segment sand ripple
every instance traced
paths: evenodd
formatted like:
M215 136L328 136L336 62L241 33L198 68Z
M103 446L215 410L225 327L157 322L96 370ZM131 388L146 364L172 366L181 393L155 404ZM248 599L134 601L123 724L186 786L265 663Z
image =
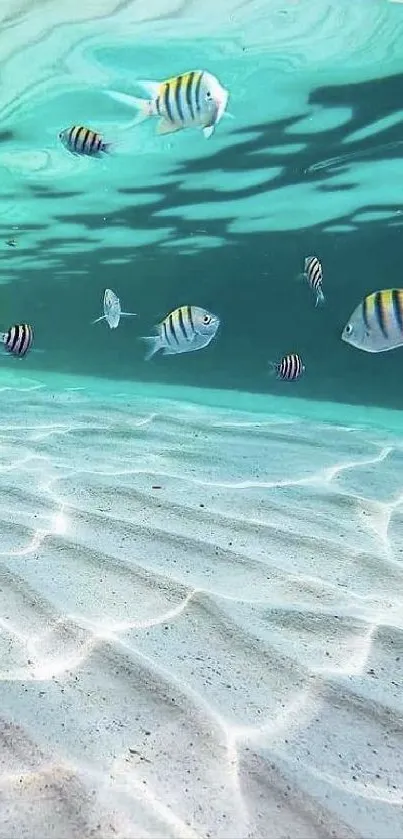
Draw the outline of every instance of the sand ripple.
M397 436L286 418L252 415L155 399L91 397L83 390L10 389L0 425L1 528L0 643L0 837L60 838L69 837L180 837L282 839L286 837L403 837L403 713L402 690L403 630L403 517L402 442Z

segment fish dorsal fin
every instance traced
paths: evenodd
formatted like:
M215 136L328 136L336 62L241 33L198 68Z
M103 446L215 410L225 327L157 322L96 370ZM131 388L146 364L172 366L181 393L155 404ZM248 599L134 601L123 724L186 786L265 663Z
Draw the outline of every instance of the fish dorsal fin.
M186 81L193 72L194 78L196 79L203 74L203 70L199 70L193 71L189 70L164 80L161 84L171 84L176 82L179 77Z
M157 130L158 135L164 135L173 133L181 130L182 126L170 122L167 120L163 119L158 123Z
M164 82L152 80L137 79L135 83L141 86L147 92L152 99L156 99L160 92L161 87Z

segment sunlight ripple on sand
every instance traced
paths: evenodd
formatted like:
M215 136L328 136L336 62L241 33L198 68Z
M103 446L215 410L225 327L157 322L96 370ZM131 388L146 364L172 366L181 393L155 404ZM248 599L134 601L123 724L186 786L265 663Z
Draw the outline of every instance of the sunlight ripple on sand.
M0 838L170 837L260 839L354 837L403 838L402 804L403 516L403 445L397 436L357 429L194 405L159 399L90 398L85 389L59 391L7 388L7 414L0 423L1 528L0 713Z

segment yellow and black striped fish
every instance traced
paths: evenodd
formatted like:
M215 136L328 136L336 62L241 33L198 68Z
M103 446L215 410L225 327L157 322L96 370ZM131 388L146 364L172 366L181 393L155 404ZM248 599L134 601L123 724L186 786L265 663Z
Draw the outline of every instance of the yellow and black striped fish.
M83 126L75 125L70 128L64 130L59 133L59 138L65 147L72 153L76 155L83 155L87 156L98 157L110 150L110 144L105 142L103 136L97 132Z
M219 317L200 307L187 305L180 307L171 312L163 321L156 326L157 336L145 336L140 339L149 344L145 359L149 360L157 351L162 350L164 355L172 355L201 349L207 346L215 336L220 324Z
M149 93L150 99L144 99L112 91L107 92L116 99L139 110L139 115L135 122L140 122L148 117L154 116L161 118L157 130L159 134L169 134L188 127L195 127L202 128L205 137L210 137L225 111L228 99L228 91L224 89L217 78L212 74L206 71L196 70L179 75L161 82L146 80L137 82Z
M342 333L342 340L349 344L367 352L375 353L387 351L403 345L403 289L385 289L370 294L358 305L351 316Z
M158 91L155 101L155 112L163 119L158 128L158 133L167 133L187 127L192 124L198 125L203 124L213 105L211 93L206 98L205 81L201 70L184 74L165 81L159 85Z
M32 346L33 340L33 329L28 323L12 325L6 333L0 333L0 339L4 344L7 351L19 357L25 356Z
M294 352L290 354L286 355L278 362L269 362L269 366L272 373L276 373L278 378L284 380L293 381L299 378L305 370L305 367L300 356Z

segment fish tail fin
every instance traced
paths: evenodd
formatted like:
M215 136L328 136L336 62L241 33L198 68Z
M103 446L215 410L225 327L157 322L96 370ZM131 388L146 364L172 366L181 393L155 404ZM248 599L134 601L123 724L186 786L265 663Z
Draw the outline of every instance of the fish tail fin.
M317 293L315 305L315 307L323 305L325 302L325 297L322 290L320 288Z
M138 110L138 113L134 120L133 119L128 127L129 128L141 123L149 117L153 115L153 105L152 100L141 98L111 90L107 90L108 95L131 108Z
M162 343L159 335L154 336L141 336L139 340L145 342L146 346L146 352L144 358L147 361L151 359L162 347Z
M277 374L278 370L278 362L268 361L268 371L270 376L273 376Z
M301 282L302 280L306 280L306 273L304 272L300 272L295 276L295 280L298 282Z
M110 142L103 142L102 144L101 151L105 153L109 154L114 151L115 147L115 144Z
M95 320L91 322L92 325L99 322L103 320L105 320L105 315L102 315Z

